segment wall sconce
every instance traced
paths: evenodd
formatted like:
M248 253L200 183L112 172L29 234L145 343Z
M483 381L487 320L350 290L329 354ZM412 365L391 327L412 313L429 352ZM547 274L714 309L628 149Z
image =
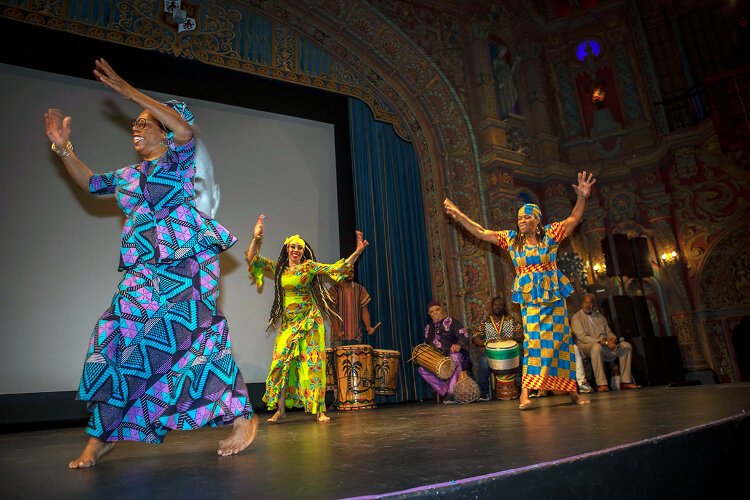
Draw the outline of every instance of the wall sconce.
M663 252L660 257L661 257L662 262L665 264L673 264L679 260L679 254L675 251L674 250L670 252Z
M595 263L592 268L594 272L594 273L597 277L601 277L605 275L606 273L606 266L604 263L598 264L600 263Z

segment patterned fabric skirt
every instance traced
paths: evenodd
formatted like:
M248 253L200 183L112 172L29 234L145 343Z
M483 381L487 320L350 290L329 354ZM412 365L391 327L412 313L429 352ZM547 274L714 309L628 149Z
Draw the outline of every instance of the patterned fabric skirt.
M325 329L320 313L308 306L295 310L294 306L285 311L286 317L276 337L272 361L266 383L266 391L263 398L269 410L276 408L281 390L286 387L285 406L304 408L306 412L314 414L325 411L326 362L325 343Z
M569 392L577 390L576 375L576 362L565 301L562 299L552 303L521 305L522 318L524 329L524 347L525 355L523 361L522 387L529 389L562 391Z
M219 255L211 250L170 264L139 264L126 270L110 307L97 322L89 346L78 391L78 399L88 401L89 419L87 433L103 441L130 440L160 444L169 430L188 430L206 426L215 427L230 423L237 417L250 418L253 413L244 381L232 356L227 321L216 305L219 277Z

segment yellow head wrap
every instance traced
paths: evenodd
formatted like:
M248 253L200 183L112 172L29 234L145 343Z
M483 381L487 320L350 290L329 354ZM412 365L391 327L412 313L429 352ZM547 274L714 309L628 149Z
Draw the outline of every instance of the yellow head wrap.
M304 240L297 234L294 235L289 237L287 237L284 241L284 245L287 246L293 243L300 245L304 248L306 246Z

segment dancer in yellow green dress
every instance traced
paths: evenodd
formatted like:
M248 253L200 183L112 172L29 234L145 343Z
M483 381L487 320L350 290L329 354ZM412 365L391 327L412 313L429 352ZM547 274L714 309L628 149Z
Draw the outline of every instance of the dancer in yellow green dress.
M279 408L268 421L274 423L286 418L285 407L299 407L314 415L320 423L331 420L325 413L326 365L324 315L336 314L331 311L328 293L322 282L322 277L327 276L336 281L341 281L368 244L360 231L356 231L357 244L356 249L349 257L330 264L316 263L313 249L298 235L290 236L285 241L276 263L258 255L263 235L264 219L262 214L257 221L252 239L246 255L249 266L249 272L259 288L262 284L264 274L275 277L275 295L269 321L269 328L280 323L263 399L269 409Z

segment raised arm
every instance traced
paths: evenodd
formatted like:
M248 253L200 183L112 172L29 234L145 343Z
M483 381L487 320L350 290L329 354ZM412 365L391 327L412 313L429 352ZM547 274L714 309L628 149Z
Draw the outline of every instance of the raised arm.
M360 231L355 231L356 237L357 242L355 251L346 259L346 263L350 265L354 265L359 256L365 249L369 244L363 237L363 233Z
M95 63L94 75L99 81L117 92L126 99L133 101L149 112L167 128L173 132L173 140L176 145L184 145L193 138L193 129L180 115L177 111L162 103L144 94L133 87L118 75L104 59L98 59Z
M248 262L252 262L254 258L258 253L262 242L264 225L264 217L266 217L262 214L258 216L253 233L253 237L246 253L246 258Z
M72 120L70 116L65 117L60 109L49 109L45 114L45 132L52 144L52 148L62 160L65 166L67 171L76 184L84 191L89 191L89 179L93 175L91 171L77 156L70 141L71 125Z
M469 232L481 240L497 243L497 237L496 232L483 228L480 224L476 223L463 213L450 199L446 198L443 203L447 214L464 227Z
M581 221L585 211L588 199L590 196L593 184L597 181L593 178L593 173L583 171L578 173L578 185L572 185L577 194L577 199L570 216L563 221L564 231L564 236L568 237Z

